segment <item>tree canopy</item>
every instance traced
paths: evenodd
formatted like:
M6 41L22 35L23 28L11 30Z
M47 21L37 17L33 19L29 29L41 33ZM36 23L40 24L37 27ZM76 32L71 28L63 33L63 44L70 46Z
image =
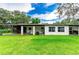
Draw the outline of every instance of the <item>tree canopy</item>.
M10 23L13 24L20 23L24 23L28 24L29 22L30 20L31 22L31 17L27 15L26 14L25 12L21 12L16 10L14 11L10 11L0 8L0 23L3 24L1 23L6 24Z
M66 18L62 20L61 23L66 24L78 24L79 21L76 20L79 18L79 4L77 3L60 3L58 8L57 11L58 9L57 13L59 14L59 20L61 17L65 17ZM77 16L77 17L76 18L76 16Z

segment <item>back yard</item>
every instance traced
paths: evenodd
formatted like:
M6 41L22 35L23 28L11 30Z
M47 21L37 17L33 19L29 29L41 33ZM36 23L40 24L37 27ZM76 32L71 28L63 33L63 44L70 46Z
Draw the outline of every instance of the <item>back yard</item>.
M53 35L46 36L42 35L44 36L34 36L32 35L28 36L30 35L26 35L22 36L18 35L16 36L0 36L0 54L11 54L9 55L13 54L17 54L21 55L19 54L23 55L21 54L25 55L23 54L28 55L26 54L31 55L38 55L39 54L44 55L48 54L53 55L54 54L58 55L65 54L79 54L79 36L51 36Z

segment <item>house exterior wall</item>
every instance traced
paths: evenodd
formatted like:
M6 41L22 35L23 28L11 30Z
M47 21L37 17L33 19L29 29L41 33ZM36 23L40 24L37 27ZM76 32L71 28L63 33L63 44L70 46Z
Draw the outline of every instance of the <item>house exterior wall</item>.
M33 31L34 31L33 28L34 30L33 26L26 26L26 31L27 33L25 34L34 34ZM28 29L31 28L31 30Z
M35 26L35 33L39 32L39 34L44 34L44 29L40 29L45 27L43 26Z
M45 26L45 35L69 35L69 26ZM55 27L55 32L49 32L49 27ZM64 27L64 32L58 32L58 27Z
M44 26L26 26L27 30L26 31L27 33L26 34L30 33L34 35L37 33L35 32L39 32L39 34L43 34L41 33L45 31L42 31L41 27L45 27ZM29 27L32 29L30 30L29 31Z

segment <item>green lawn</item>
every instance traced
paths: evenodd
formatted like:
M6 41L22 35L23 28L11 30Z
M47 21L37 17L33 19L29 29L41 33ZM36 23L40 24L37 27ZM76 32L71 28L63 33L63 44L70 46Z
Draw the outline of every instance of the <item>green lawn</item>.
M17 54L21 55L19 54L23 55L21 54L25 55L23 54L28 55L38 55L39 54L44 55L48 54L53 55L54 54L58 55L65 54L79 54L79 36L51 36L53 35L47 36L37 36L29 35L31 36L27 35L23 36L18 35L16 36L0 36L0 54Z

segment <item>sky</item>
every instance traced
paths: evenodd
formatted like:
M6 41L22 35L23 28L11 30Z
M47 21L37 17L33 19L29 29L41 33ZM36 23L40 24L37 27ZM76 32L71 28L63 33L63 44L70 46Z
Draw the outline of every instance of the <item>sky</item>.
M41 23L53 23L57 21L59 21L58 14L55 12L57 12L57 8L60 6L56 3L0 3L0 8L2 8L12 11L17 10L21 11L26 12L26 15L28 15L34 18L35 17L37 17L41 19Z

